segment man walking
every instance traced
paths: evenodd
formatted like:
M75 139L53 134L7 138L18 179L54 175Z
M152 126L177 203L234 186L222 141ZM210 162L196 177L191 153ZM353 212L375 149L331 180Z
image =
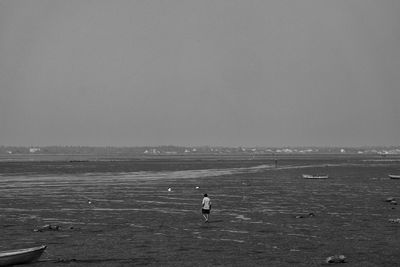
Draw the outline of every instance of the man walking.
M208 223L209 221L210 212L211 208L211 201L207 194L204 194L204 197L202 201L202 214L205 220L205 223Z

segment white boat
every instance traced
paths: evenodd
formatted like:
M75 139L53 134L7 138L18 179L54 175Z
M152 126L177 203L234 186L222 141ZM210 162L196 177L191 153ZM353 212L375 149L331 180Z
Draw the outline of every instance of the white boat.
M392 179L400 179L400 175L397 175L389 174L389 177Z
M4 251L0 252L0 266L7 266L21 264L27 263L35 261L40 258L40 257L46 248L46 247L47 246L44 245L36 247L21 249Z
M327 179L328 177L328 175L314 175L304 174L301 176L305 179Z

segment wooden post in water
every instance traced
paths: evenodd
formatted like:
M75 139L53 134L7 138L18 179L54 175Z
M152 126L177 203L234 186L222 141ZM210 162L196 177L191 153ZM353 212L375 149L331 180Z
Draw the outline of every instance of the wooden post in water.
M278 166L278 160L275 156L275 153L272 153L272 158L273 156L275 168L279 167Z

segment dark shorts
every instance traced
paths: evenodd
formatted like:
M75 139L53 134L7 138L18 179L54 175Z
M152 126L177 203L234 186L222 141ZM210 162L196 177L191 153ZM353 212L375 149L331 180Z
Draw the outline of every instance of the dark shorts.
M208 209L202 209L202 214L210 214L210 210Z

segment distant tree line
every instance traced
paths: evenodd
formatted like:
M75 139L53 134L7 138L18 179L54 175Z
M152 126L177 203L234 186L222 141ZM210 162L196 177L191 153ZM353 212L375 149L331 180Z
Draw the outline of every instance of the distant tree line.
M210 146L190 147L174 146L171 145L167 146L153 146L131 147L120 147L106 146L102 147L86 146L49 146L37 147L31 146L27 147L23 146L0 146L0 154L6 155L9 154L28 154L32 153L39 154L51 154L102 155L108 154L119 155L154 154L228 154L233 153L238 154L268 154L291 153L337 153L360 154L400 154L400 147L393 146L389 147L283 147L279 148L275 147L214 147Z

